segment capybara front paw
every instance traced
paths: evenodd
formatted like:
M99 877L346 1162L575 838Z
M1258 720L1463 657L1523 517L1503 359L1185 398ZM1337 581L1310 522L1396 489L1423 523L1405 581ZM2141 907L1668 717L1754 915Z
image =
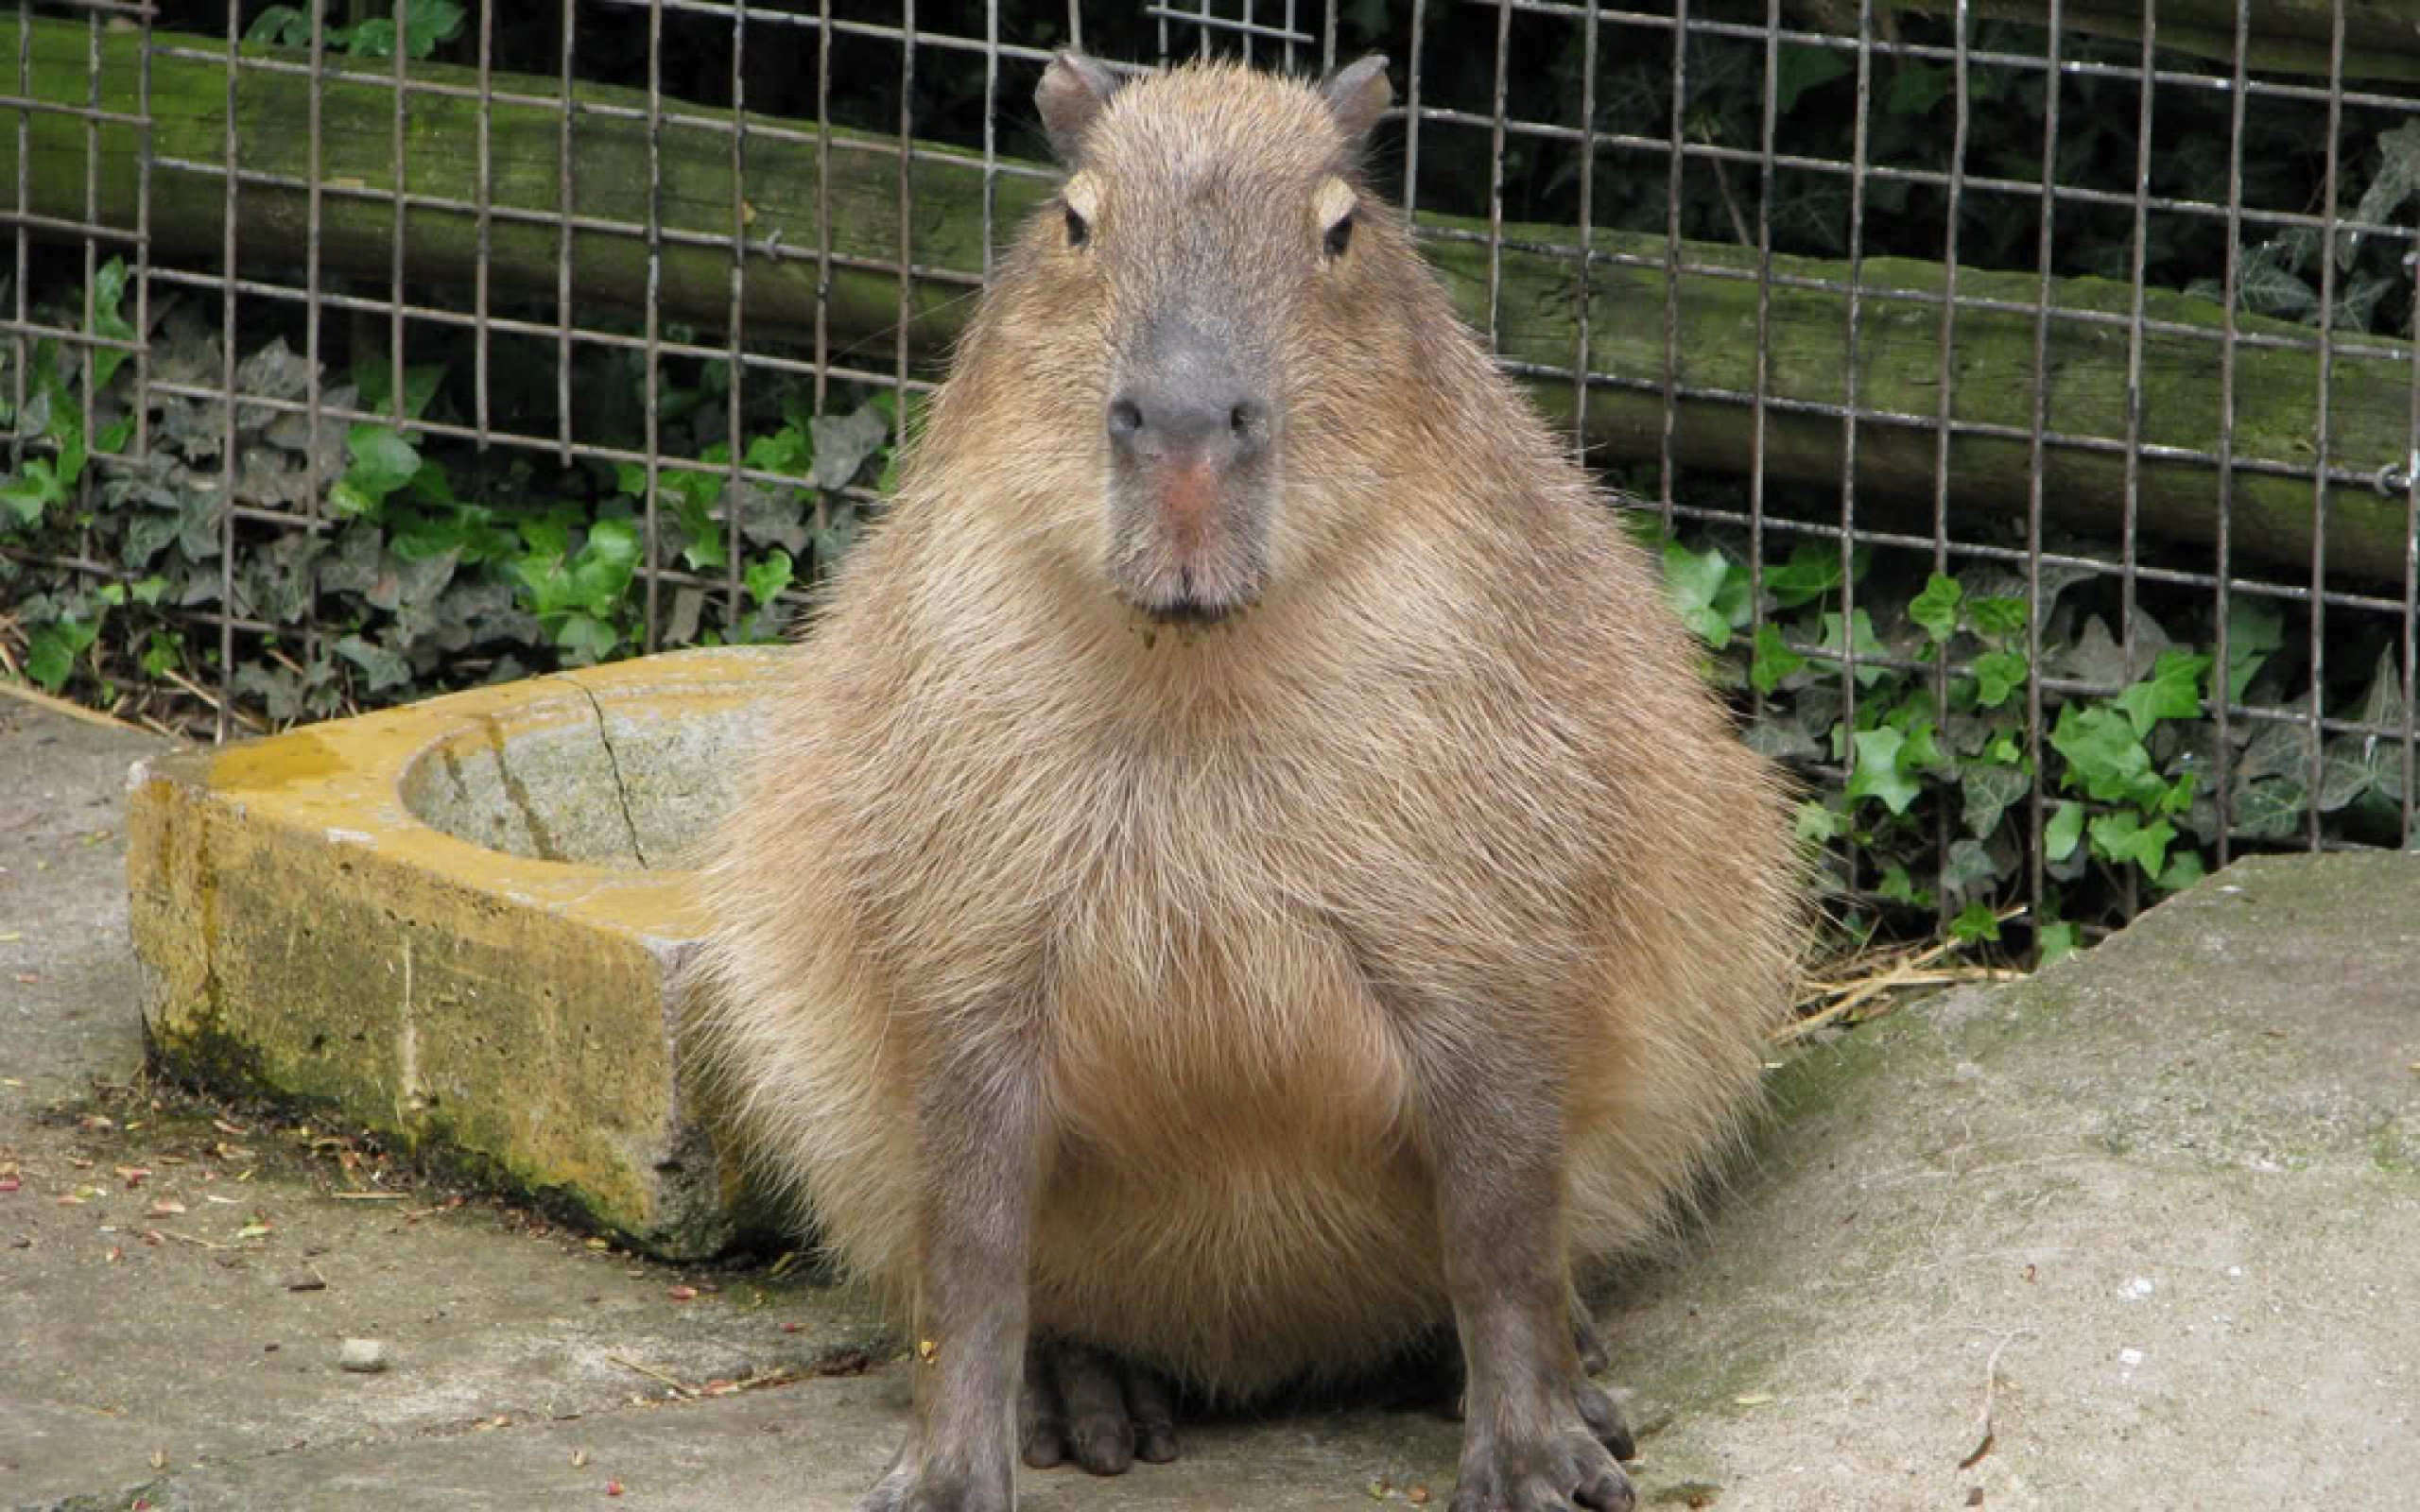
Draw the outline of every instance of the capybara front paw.
M855 1512L1011 1512L1014 1499L1007 1474L985 1477L940 1470L910 1449L858 1503Z
M1591 1427L1576 1424L1532 1439L1468 1446L1450 1512L1630 1512L1635 1503L1633 1488L1613 1452Z

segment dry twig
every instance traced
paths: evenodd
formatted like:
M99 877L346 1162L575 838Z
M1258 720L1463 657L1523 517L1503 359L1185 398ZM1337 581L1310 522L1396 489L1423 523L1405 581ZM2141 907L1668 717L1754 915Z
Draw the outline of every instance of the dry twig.
M694 1399L700 1395L699 1389L666 1372L616 1354L608 1354L607 1358L613 1362L633 1371L649 1377L666 1385L683 1398Z
M1978 1439L1974 1448L1959 1462L1958 1469L1970 1469L1993 1450L1995 1438L1993 1417L1996 1399L1998 1365L2002 1354L2012 1342L2035 1332L2031 1329L2019 1329L2003 1334L1990 1354L1986 1368L1986 1384L1978 1425Z
M2024 972L1981 966L1933 966L1945 955L1963 947L1964 941L1947 937L1926 946L1858 956L1841 964L1836 980L1809 981L1810 991L1797 1005L1804 1015L1775 1031L1772 1039L1782 1043L1803 1039L1821 1028L1843 1021L1858 1022L1876 1015L1858 1013L1861 1007L1891 991L1967 982L2014 980ZM2003 922L2024 914L2025 906L2017 903L1996 916Z

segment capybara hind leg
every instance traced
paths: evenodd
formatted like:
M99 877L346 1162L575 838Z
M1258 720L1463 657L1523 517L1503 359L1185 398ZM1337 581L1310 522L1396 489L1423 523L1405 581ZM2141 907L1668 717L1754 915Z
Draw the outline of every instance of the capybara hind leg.
M1156 1372L1106 1351L1063 1341L1038 1337L1028 1349L1020 1425L1023 1459L1030 1468L1049 1468L1070 1458L1094 1474L1122 1474L1137 1457L1149 1463L1164 1463L1177 1458L1172 1392Z

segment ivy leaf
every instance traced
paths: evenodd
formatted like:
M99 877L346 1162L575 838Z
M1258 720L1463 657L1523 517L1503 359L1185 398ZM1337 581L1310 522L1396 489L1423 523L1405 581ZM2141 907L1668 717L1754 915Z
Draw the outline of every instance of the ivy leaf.
M1907 738L1900 731L1887 728L1856 732L1854 739L1856 753L1855 771L1842 793L1851 801L1865 798L1878 799L1894 815L1904 814L1920 792L1920 784L1900 768Z
M628 589L640 555L638 533L627 520L598 520L589 525L586 539L576 557L568 554L568 526L559 519L525 522L520 529L530 549L510 565L527 592L534 614L551 625L558 644L579 652L594 652L600 636L607 650L617 637L605 624ZM571 625L573 618L588 621L586 625Z
M1923 628L1934 643L1946 642L1956 629L1963 589L1957 579L1936 573L1930 575L1923 591L1910 601L1908 610L1909 617Z
M1977 840L1961 839L1952 843L1944 856L1940 873L1941 888L1953 898L1966 895L1979 886L1987 886L1997 880L1999 869L1989 850Z
M243 39L246 43L274 45L308 45L309 23L300 9L293 6L281 5L271 7L261 12L244 32Z
M308 389L314 369L302 354L295 352L282 336L278 336L239 363L236 375L236 391L241 396L300 401ZM245 404L238 407L238 424L249 429L264 428L273 422L279 412L263 405Z
M362 411L392 413L393 373L390 361L368 356L354 364L352 374ZM440 364L408 365L405 369L403 417L415 420L423 417L445 376L445 369Z
M1922 63L1903 63L1893 71L1886 97L1885 108L1891 114L1921 116L1929 113L1951 90L1954 77L1950 70Z
M1775 67L1776 114L1788 115L1805 91L1836 80L1851 71L1851 64L1837 49L1817 45L1789 43L1781 44Z
M2368 225L2386 225L2408 199L2420 191L2420 121L2407 120L2394 130L2379 133L2377 143L2379 158L2378 170L2360 200L2352 218ZM2337 250L2340 267L2349 269L2360 250L2361 237L2358 233L2339 238Z
M406 0L397 7L403 19L407 55L414 60L424 60L430 57L440 43L453 39L461 32L466 9L456 0Z
M2404 705L2401 689L2400 671L2391 647L2381 652L2362 705L2360 721L2377 730L2399 731L2404 716Z
M333 646L335 653L359 667L367 675L370 691L376 692L408 683L413 676L410 662L388 646L372 644L356 633L340 638Z
M715 473L679 469L658 473L659 496L671 502L674 524L683 541L682 558L693 570L709 571L724 566L728 558L724 532L714 516L714 505L720 496L725 480Z
M2044 826L2043 845L2045 861L2054 863L2063 862L2074 851L2083 833L2084 813L2083 804L2067 799L2059 804Z
M181 647L178 641L160 631L150 631L149 643L140 657L140 667L148 678L163 679L169 670L179 667L182 660Z
M2024 654L2016 651L1992 651L1978 657L1972 666L1977 684L1977 702L1983 708L1998 708L2025 684L2030 676L2030 665Z
M1826 843L1847 833L1851 825L1846 816L1832 810L1819 800L1810 799L1802 801L1797 807L1794 829L1797 837L1802 843L1816 844Z
M1958 939L1966 943L1996 942L2000 938L2000 923L1989 902L1978 901L1968 904L1950 923L1950 932Z
M248 662L236 669L233 682L237 692L261 700L272 720L283 723L300 717L303 711L303 679L294 672L255 662Z
M2322 813L2333 813L2345 807L2376 789L2384 791L2394 779L2379 758L2384 754L2374 738L2348 734L2331 739L2325 748L2319 803ZM2399 760L2394 764L2394 771L2399 774Z
M1761 694L1771 695L1786 680L1803 671L1807 663L1806 658L1787 644L1778 627L1769 621L1757 627L1754 638L1750 671L1751 684Z
M1901 767L1910 770L1934 770L1946 776L1954 773L1944 768L1954 768L1955 764L1945 756L1938 744L1932 720L1921 713L1921 699L1912 697L1892 713L1885 722L1903 732L1907 739L1898 758Z
M748 567L744 574L745 584L752 599L760 605L769 603L793 582L793 560L787 552L776 549Z
M745 463L750 469L804 477L811 466L811 447L806 436L793 426L786 425L781 430L751 440L744 454Z
M2200 852L2189 848L2174 852L2155 885L2160 890L2168 892L2180 891L2202 880L2206 874L2206 868Z
M73 673L75 661L96 641L100 626L96 620L62 619L32 630L28 640L25 668L27 675L47 691L56 694L61 690Z
M628 522L606 520L591 524L586 541L570 569L572 590L580 605L594 614L603 614L622 597L633 575L642 549L637 531Z
M15 477L0 485L0 504L20 526L30 527L40 523L48 507L65 500L66 490L48 458L28 457Z
M1786 717L1795 711L1774 706L1773 716L1754 721L1742 733L1743 741L1760 755L1776 762L1813 761L1821 758L1824 747L1795 718Z
M2250 683L2270 656L2284 646L2283 613L2273 605L2240 594L2230 599L2227 620L2228 656L2227 696L2230 702L2240 702ZM2214 678L2209 696L2216 701Z
M835 509L829 526L812 530L811 537L815 562L819 571L828 573L836 569L856 542L857 524L855 511Z
M2146 663L2138 647L2137 658L2132 661L2101 617L2088 614L2081 617L2072 639L2054 650L2046 646L2046 662L2054 674L2097 687L2122 688L2135 680Z
M1904 864L1893 862L1887 864L1876 888L1877 895L1888 901L1916 908L1929 908L1934 901L1929 891L1918 887Z
M1763 589L1772 595L1776 605L1784 609L1798 608L1838 590L1841 581L1840 554L1837 548L1816 542L1802 542L1793 548L1786 563L1766 568L1762 576ZM1864 562L1861 552L1852 566L1861 574Z
M2174 828L2165 820L2143 821L2136 814L2120 810L2093 816L2088 827L2095 853L2113 863L2137 865L2148 879L2156 884L2167 865L2167 850L2175 837Z
M55 377L46 376L56 359L45 360L44 349L50 344L46 342L37 345L36 373L37 378L34 389L17 414L15 436L22 440L41 440L49 435L59 389Z
M2239 786L2268 777L2290 776L2299 781L2307 777L2312 765L2312 733L2306 725L2277 721L2262 721L2235 765L2234 776Z
M880 409L868 404L846 417L815 417L810 422L814 458L810 480L818 487L828 490L842 488L853 480L868 458L879 449L890 433L887 419Z
M1889 669L1878 663L1888 651L1876 636L1868 610L1858 608L1852 618L1856 661L1855 676L1859 686L1871 686L1889 674ZM1844 647L1841 615L1834 611L1824 611L1821 617L1823 632L1817 647L1837 657L1844 656Z
M620 637L614 627L585 613L574 612L565 616L554 632L555 643L579 660L591 662L601 660L610 655L619 643Z
M1970 833L1979 839L1989 836L1998 825L2006 810L2024 797L2029 787L2027 774L2017 765L1987 763L1970 765L1962 775L1963 822Z
M2162 652L2151 677L2122 691L2113 701L2125 712L2138 736L2146 736L2159 720L2166 718L2192 718L2201 713L2201 675L2212 664L2209 657L2180 651Z
M2239 263L2238 296L2241 306L2254 313L2290 319L2316 312L2320 297L2308 281L2290 269L2294 252L2279 239L2252 248Z
M133 326L122 314L129 271L122 257L112 257L95 271L92 292L92 331L101 336L130 343L140 338ZM89 391L96 395L105 389L130 353L123 349L100 349L94 352ZM111 451L120 450L125 442L120 439L117 445L104 447Z
M2022 597L1999 595L1968 596L1965 605L1968 623L1978 635L1987 640L1998 641L2022 634L2027 624L2027 601Z
M2370 329L2377 317L2377 309L2387 296L2408 281L2400 278L2357 277L2348 282L2337 300L2335 319L2339 327L2359 331ZM2341 241L2357 241L2359 236L2347 236Z
M413 444L390 427L355 423L346 438L349 465L337 491L346 495L338 505L340 513L368 514L413 477L422 467L422 457Z
M2077 927L2073 922L2055 921L2043 924L2037 934L2040 965L2046 967L2075 952L2081 946Z
M2064 780L2070 785L2081 784L2089 796L2100 802L2135 801L2146 794L2146 782L2165 790L2153 773L2150 755L2126 714L2107 707L2084 708L2072 703L2064 706L2048 739L2068 765Z
M1745 579L1718 547L1694 554L1675 541L1665 544L1664 560L1668 595L1683 621L1713 649L1722 650L1731 641L1735 609L1742 621L1747 608ZM1730 583L1735 575L1739 580L1735 587Z
M2234 816L2237 830L2249 836L2266 839L2290 838L2301 827L2301 817L2308 803L2308 791L2303 781L2286 776L2241 782L2235 795Z

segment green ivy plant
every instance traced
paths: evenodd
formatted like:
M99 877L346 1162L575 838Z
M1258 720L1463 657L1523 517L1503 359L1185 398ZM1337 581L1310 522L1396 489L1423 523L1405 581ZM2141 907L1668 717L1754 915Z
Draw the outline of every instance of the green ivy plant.
M2216 701L2249 702L2277 717L2230 721L2227 824L2238 841L2292 841L2314 820L2333 837L2396 842L2404 777L2396 743L2360 733L2333 736L2315 753L2308 727L2308 689L2290 686L2308 648L2290 645L2285 615L2263 600L2238 593L2227 607L2228 669L2136 606L2134 657L2118 644L2088 575L2045 567L2038 605L2016 574L1987 568L1888 580L1861 548L1844 559L1835 544L1802 543L1764 570L1754 593L1746 562L1723 542L1689 543L1659 535L1668 596L1712 654L1711 675L1754 708L1750 744L1821 775L1799 813L1802 837L1830 846L1851 932L1940 912L1962 940L1998 941L2003 917L2030 892L2028 859L2038 842L2046 870L2046 907L2030 924L2046 959L2076 947L2079 924L2113 917L2129 885L2157 898L2203 877L2221 838ZM2329 714L2389 730L2402 722L2401 666L2389 644L2378 649L2358 696L2330 701ZM2035 647L2049 677L2112 688L2104 696L2042 693L2043 740L2027 739ZM2204 644L2213 638L2205 606L2173 617ZM2031 798L2038 772L2045 799L2037 831ZM1843 584L1855 606L1843 623Z
M232 685L260 722L275 724L422 696L450 685L629 655L648 644L639 573L648 557L646 470L593 464L552 468L427 439L415 421L461 419L449 404L446 365L412 364L397 376L383 357L316 375L323 405L383 417L348 425L238 402L233 419L237 492L248 504L298 516L292 528L239 522L235 560L223 562L225 405L152 392L148 451L132 456L132 375L120 350L65 351L49 338L29 348L24 412L5 416L19 460L0 480L0 659L39 686L108 702L132 683L218 681L216 630L196 634L188 611L219 608L274 627L265 638L240 638ZM660 386L668 455L654 475L657 560L717 584L735 563L743 599L735 614L713 586L673 585L658 644L706 644L776 638L796 610L796 593L844 554L858 522L858 489L895 467L895 403L886 395L832 416L808 416L790 394L738 441L744 470L795 479L786 485L734 475L730 439L700 439L728 382L713 368ZM216 384L223 366L219 337L194 310L166 301L149 338L153 373L191 385ZM238 363L238 391L269 400L302 400L315 376L281 337L272 337ZM130 342L125 268L112 261L95 279L89 332ZM120 575L113 581L55 564L86 546ZM44 316L64 330L81 321L79 297ZM315 473L321 527L305 528Z
M440 45L461 36L468 12L459 0L394 0L394 16L367 18L352 26L323 25L322 48L359 59L389 59L395 54L399 30L407 58L427 60ZM308 48L314 23L311 13L302 7L282 5L266 8L244 31L245 42L293 48Z

